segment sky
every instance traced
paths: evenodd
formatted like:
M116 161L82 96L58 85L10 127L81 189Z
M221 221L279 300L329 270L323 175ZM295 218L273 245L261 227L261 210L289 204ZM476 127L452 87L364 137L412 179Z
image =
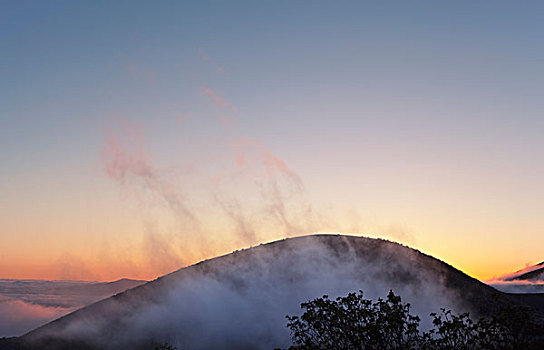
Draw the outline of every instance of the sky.
M96 280L112 280L124 277L150 279L197 261L280 238L316 232L338 232L390 239L415 248L446 262L476 278L487 279L543 261L544 229L544 137L543 97L544 65L544 3L536 1L409 1L307 1L58 1L2 1L0 10L0 278Z

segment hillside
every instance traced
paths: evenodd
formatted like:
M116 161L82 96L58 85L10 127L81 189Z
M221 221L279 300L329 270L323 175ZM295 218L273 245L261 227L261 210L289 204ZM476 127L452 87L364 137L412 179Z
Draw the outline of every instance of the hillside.
M490 314L499 308L519 301L488 286L435 258L399 244L383 240L341 235L315 235L287 239L235 252L181 269L158 279L81 309L22 336L23 341L39 345L47 341L75 341L110 349L139 348L153 340L172 343L180 348L197 349L268 349L289 344L289 333L285 326L285 315L298 313L301 302L326 294L334 297L361 289L368 298L384 297L390 288L412 304L413 310L421 316L423 327L428 319L427 315L444 307L459 312L468 311L477 316Z

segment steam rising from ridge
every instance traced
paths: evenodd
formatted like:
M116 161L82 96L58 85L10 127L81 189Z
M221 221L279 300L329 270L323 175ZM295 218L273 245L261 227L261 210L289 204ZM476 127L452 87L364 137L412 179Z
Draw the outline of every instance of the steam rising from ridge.
M226 252L225 247L246 247L264 241L287 236L319 232L361 232L359 216L342 215L341 222L334 220L331 208L318 212L311 203L301 176L283 159L256 138L240 134L240 129L234 128L243 115L238 107L214 87L205 84L199 91L200 99L209 106L213 106L212 117L204 115L190 120L205 123L200 127L218 132L220 136L206 136L204 140L193 140L185 135L180 135L186 143L179 153L174 147L171 152L177 156L174 162L163 166L148 150L149 145L144 141L145 127L140 124L122 121L110 128L101 154L106 175L133 197L131 201L140 209L143 231L139 252L130 252L129 256L144 257L144 261L136 263L127 261L125 265L140 266L140 271L147 270L146 276L156 276L207 257ZM413 242L413 237L405 234L396 229L389 232L383 232L379 233ZM222 72L203 48L199 48L198 53L202 60L217 66L215 71Z
M216 236L220 236L222 242L230 242L236 246L246 246L255 244L273 235L312 232L312 209L306 197L306 192L302 179L280 158L256 140L247 138L232 141L223 153L224 160L217 169L206 168L205 163L191 166L182 164L175 167L159 167L145 150L144 135L139 125L122 122L120 127L110 133L106 140L102 155L105 173L113 180L131 193L142 208L142 216L146 234L142 246L143 252L152 268L164 273L196 260L202 256L214 255L221 251Z

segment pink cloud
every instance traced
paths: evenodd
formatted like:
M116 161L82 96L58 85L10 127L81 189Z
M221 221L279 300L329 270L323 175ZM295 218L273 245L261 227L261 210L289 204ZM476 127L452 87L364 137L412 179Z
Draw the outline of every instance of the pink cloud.
M249 156L248 153L252 152L257 154L258 160L264 168L269 177L274 177L278 175L281 175L287 178L291 184L295 186L297 190L303 191L304 187L302 179L298 174L288 167L285 161L273 153L257 140L253 139L243 139L233 143L234 148L236 152L235 157L235 161L238 166L244 166L247 162Z
M262 161L265 166L269 169L274 170L274 169L278 170L282 173L287 175L291 177L295 177L299 183L300 181L299 177L286 165L285 161L281 159L266 149L261 149L262 157Z
M544 269L544 262L535 265L531 265L531 263L527 263L525 268L516 271L512 273L510 273L497 277L495 277L487 281L487 283L511 283L509 282L516 283L522 283L528 279L522 279L522 276L531 272ZM544 283L544 276L539 273L531 279L530 277L529 283L540 283L538 282Z
M138 125L134 124L124 123L122 124L121 135L111 131L110 134L106 139L102 153L103 162L106 174L117 181L124 181L127 176L131 174L144 177L150 177L154 172L153 168L149 163L149 158L143 149L143 136Z
M199 54L202 59L203 60L209 62L213 64L213 61L207 53L201 48L199 48L198 51ZM218 72L222 73L225 71L223 67L219 65L215 65L215 70Z
M276 219L286 230L286 232L304 232L309 228L308 223L304 221L311 217L312 209L310 204L304 201L305 188L302 180L300 176L287 166L286 162L277 156L261 144L258 140L250 139L244 139L234 143L235 155L235 164L244 172L251 170L256 163L261 166L266 177L266 180L257 182L261 196L266 204L266 209L267 215ZM298 199L298 205L295 199Z
M108 176L120 183L131 185L141 184L157 201L164 203L176 213L180 216L195 222L197 221L193 213L180 189L168 176L168 171L162 170L153 166L148 155L144 150L143 134L137 124L124 122L122 123L120 133L110 132L110 135L106 138L102 153L102 157L105 171ZM130 179L135 181L126 181Z
M205 87L202 91L202 93L212 99L217 106L231 109L231 110L233 114L237 114L238 112L237 108L212 89Z

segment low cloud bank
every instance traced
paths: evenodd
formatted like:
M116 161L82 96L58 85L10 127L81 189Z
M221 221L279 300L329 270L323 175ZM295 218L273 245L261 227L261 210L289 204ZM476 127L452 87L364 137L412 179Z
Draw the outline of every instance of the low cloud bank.
M0 337L17 336L29 331L39 326L75 310L75 308L51 307L30 303L15 299L0 297Z
M492 281L487 283L493 287L500 291L507 293L524 293L522 294L531 293L544 293L544 282L538 282L536 283L532 282L510 281Z
M0 279L0 337L18 336L30 331L35 328L84 306L143 283L143 281L127 280L122 280L114 282L55 281Z
M486 281L488 284L501 291L509 293L544 293L544 261L538 264L526 267L513 273L508 274Z

